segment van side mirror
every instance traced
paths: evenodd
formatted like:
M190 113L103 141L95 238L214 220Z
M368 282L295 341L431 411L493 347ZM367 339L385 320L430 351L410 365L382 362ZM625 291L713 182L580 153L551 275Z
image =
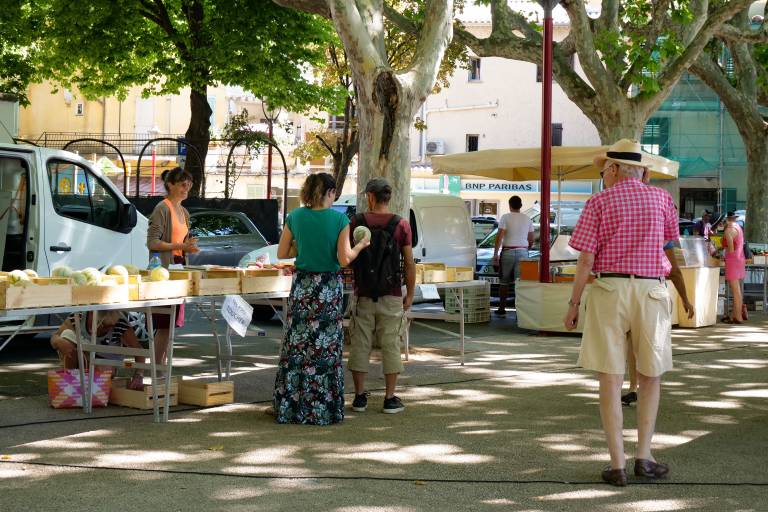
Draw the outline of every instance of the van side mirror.
M129 233L137 224L137 211L135 205L130 203L122 204L122 208L120 218L120 222L118 227L118 231L124 233Z

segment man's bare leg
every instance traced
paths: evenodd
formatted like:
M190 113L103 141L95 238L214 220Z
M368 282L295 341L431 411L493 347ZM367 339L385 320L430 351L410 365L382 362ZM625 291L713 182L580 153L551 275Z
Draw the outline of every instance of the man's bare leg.
M385 398L390 398L394 396L398 377L399 373L390 373L385 375L385 385L386 389L385 394Z
M616 374L598 373L599 379L599 391L600 413L611 459L611 468L616 469L625 468L625 459L623 439L623 419L622 406L620 400L624 374Z
M639 397L637 411L638 444L637 447L636 458L641 459L655 460L651 454L651 444L655 429L655 425L660 399L660 389L661 377L651 377L645 376L638 372L639 386Z

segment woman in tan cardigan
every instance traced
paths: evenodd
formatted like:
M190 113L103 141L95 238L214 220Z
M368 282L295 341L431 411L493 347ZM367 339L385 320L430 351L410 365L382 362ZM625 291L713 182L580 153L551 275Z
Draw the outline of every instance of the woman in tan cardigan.
M158 253L163 266L167 268L172 263L182 264L186 262L185 254L199 252L196 238L189 237L189 213L180 203L187 198L192 182L192 176L186 171L178 167L168 171L164 171L161 177L167 192L165 199L158 203L150 217L147 238L147 246L151 253ZM170 321L170 315L152 314L153 325L156 330L155 339L155 359L158 364L164 364L168 344ZM175 322L176 327L182 327L184 323L184 310L183 304L178 307Z

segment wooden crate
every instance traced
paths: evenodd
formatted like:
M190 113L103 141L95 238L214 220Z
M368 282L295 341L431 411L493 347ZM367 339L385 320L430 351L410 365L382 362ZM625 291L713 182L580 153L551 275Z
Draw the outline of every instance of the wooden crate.
M112 385L110 396L109 403L122 406L145 410L152 409L154 406L152 385L145 385L144 390L132 390L127 388L128 378L117 378L112 380ZM173 377L171 383L171 394L170 405L174 406L178 405L178 399L179 385L177 377ZM165 406L165 382L159 379L158 396L159 406Z
M130 286L126 284L124 276L119 276L103 275L101 284L95 286L91 285L72 285L72 304L77 305L96 304L119 303L128 302L130 299Z
M452 282L456 282L471 281L474 277L474 273L472 267L455 266L449 266L446 268L447 274L447 281Z
M129 291L130 300L151 300L184 297L189 295L192 287L191 284L192 272L186 271L169 271L169 280L165 281L148 281L149 273L143 270L141 275L133 275L129 276Z
M292 275L285 275L281 269L248 269L243 272L241 278L241 288L243 294L254 293L279 292L289 292L292 284Z
M423 283L440 283L448 281L448 272L444 263L424 263L423 266Z
M232 403L234 400L234 382L230 381L214 382L207 382L199 380L192 380L186 379L181 381L179 388L179 403L207 407Z
M72 287L68 278L33 278L27 286L10 286L7 277L0 275L0 309L11 309L58 306L64 306L72 304Z
M204 271L196 270L191 272L192 276L190 294L200 296L214 295L241 294L241 276L244 270L231 268L233 269L213 269Z

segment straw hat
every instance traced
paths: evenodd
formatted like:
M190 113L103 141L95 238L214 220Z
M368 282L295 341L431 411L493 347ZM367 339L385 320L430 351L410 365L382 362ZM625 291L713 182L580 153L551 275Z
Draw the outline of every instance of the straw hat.
M607 161L615 163L621 163L646 168L648 168L648 164L643 162L643 153L640 147L640 143L636 141L628 139L621 139L608 148L605 156L599 156L594 158L593 162L595 166L602 169Z

